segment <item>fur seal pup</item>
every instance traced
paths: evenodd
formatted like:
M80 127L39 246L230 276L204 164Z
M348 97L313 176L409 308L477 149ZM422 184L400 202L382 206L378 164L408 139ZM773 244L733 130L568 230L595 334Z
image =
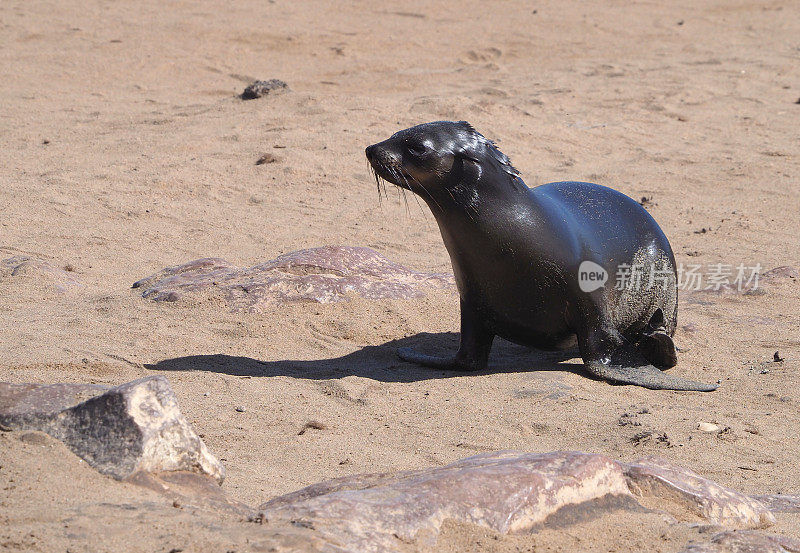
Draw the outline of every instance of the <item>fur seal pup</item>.
M466 122L441 121L419 125L396 133L388 139L365 149L379 186L382 179L422 197L432 211L448 251L460 296L461 322L460 348L453 358L437 358L402 347L397 353L405 360L436 368L470 371L485 369L494 336L544 350L571 348L576 342L588 372L607 380L654 389L710 391L718 387L669 375L660 370L677 364L676 349L671 337L675 332L677 309L677 275L672 248L656 222L640 204L622 193L600 185L581 182L555 182L529 189L504 153ZM616 286L607 278L625 274L624 269L644 268L635 287L636 271L630 270L630 286Z

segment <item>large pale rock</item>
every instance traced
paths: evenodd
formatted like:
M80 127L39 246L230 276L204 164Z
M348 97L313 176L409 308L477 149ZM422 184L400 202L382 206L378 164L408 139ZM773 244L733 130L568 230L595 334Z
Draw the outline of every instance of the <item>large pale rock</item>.
M679 512L673 514L679 516L684 509L708 522L728 528L762 528L775 524L775 517L766 506L754 498L722 486L689 470L654 457L650 457L625 465L625 473L631 490L637 497L656 501L656 506L671 512L675 506Z
M48 385L0 383L0 424L10 430L37 430L45 432L62 441L74 452L99 471L119 479L127 478L140 471L153 472L185 470L207 474L221 483L224 478L224 469L218 460L209 453L205 445L180 412L175 396L166 379L159 375L144 378L112 388L79 384L62 384Z
M327 303L347 300L349 295L354 294L370 299L392 298L399 299L423 296L430 289L451 287L455 283L451 274L415 272L391 261L374 250L363 247L326 246L288 253L265 263L246 268L235 267L223 259L207 258L167 268L133 284L133 288L143 288L142 297L157 301L176 301L187 295L202 293L220 295L234 311L262 312L271 305L288 302L310 302Z
M313 528L317 534L338 545L340 551L394 551L404 542L414 540L431 543L435 541L442 523L446 519L481 525L502 533L528 531L560 516L571 518L633 503L619 464L601 455L575 452L540 453L498 452L468 458L443 467L385 475L357 476L314 485L289 495L277 498L261 506L257 520L279 526L291 524Z
M276 539L274 551L322 551L327 552L406 551L410 542L424 548L435 544L444 520L479 525L503 534L535 531L548 526L563 527L580 520L600 516L624 507L640 513L643 509L670 514L664 520L698 522L718 526L720 530L764 527L774 522L774 516L759 501L701 477L690 471L655 458L642 459L633 463L621 463L597 454L574 452L557 452L540 454L505 451L470 457L443 467L387 474L358 475L316 484L265 503L251 519L268 525L277 535L286 527L305 528L314 539L288 547ZM721 547L741 542L766 543L779 539L751 532L726 534L706 546ZM720 553L729 549L708 549ZM730 549L744 553L751 549Z
M781 536L745 530L743 531L727 531L716 534L708 543L690 544L680 553L800 553L800 542Z

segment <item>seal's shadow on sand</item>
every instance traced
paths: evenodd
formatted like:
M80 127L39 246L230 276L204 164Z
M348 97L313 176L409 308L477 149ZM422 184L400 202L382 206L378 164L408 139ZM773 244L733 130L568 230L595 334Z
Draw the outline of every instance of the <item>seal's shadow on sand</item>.
M579 356L577 349L560 352L542 352L496 339L490 358L489 366L486 370L468 373L427 368L403 361L396 355L399 347L410 347L432 355L449 356L454 354L458 347L459 333L421 333L410 337L394 340L375 346L367 346L357 351L340 357L315 360L295 360L263 361L247 357L218 354L188 356L162 360L154 364L145 364L146 369L158 371L204 371L238 376L261 377L285 376L298 378L323 380L351 376L358 376L385 382L407 382L463 376L502 373L544 371L566 371L587 376L582 364L563 363L568 360Z

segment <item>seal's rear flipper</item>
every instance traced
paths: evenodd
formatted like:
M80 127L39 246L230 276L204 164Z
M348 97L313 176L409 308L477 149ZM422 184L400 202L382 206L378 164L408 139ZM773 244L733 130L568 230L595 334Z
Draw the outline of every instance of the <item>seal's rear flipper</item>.
M677 365L677 351L674 343L671 337L664 332L652 332L647 334L643 334L637 345L639 350L649 362L660 367L669 368Z
M585 361L585 365L588 371L594 375L612 382L636 385L651 389L662 390L698 391L712 391L717 389L718 385L714 384L706 384L670 375L644 360L639 352L634 349L629 343L618 348L611 359Z

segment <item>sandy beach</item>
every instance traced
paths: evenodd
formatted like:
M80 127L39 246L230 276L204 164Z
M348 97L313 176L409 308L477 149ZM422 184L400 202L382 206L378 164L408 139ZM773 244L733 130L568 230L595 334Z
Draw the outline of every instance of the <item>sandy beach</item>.
M251 506L322 480L355 474L440 466L477 453L506 449L529 451L582 450L627 461L655 454L747 494L800 493L800 279L789 269L761 281L756 295L680 289L676 342L680 351L676 375L721 385L712 393L671 392L612 385L587 376L577 351L548 355L498 340L487 370L472 374L444 373L404 363L394 353L399 345L440 353L457 348L459 327L458 294L437 290L420 299L286 304L261 313L234 313L210 294L169 303L146 300L130 285L162 268L212 256L244 268L290 251L327 245L367 246L416 271L451 272L450 261L428 207L392 190L380 200L363 149L410 125L437 120L467 120L509 156L529 187L560 180L583 180L608 185L642 202L670 239L679 266L700 265L705 276L716 266L800 267L797 214L800 210L800 11L796 3L779 1L643 2L440 2L162 2L5 1L0 6L0 261L20 255L40 261L47 269L0 273L0 380L10 382L85 382L114 385L156 373L168 377L186 417L227 469L226 494ZM99 475L55 440L24 441L15 433L0 433L0 549L12 551L246 551L252 526L232 519L196 528L188 510L175 509L156 493ZM534 536L500 536L453 524L440 539L436 551L679 551L697 531L676 529L666 536L624 518L600 518L568 531L549 530ZM285 80L289 89L254 100L241 100L241 90L257 79ZM800 517L786 514L769 531L800 540ZM119 508L87 509L85 503L103 497L108 504L150 505L139 519ZM718 424L723 432L701 432L700 423ZM310 420L322 427L301 431Z

